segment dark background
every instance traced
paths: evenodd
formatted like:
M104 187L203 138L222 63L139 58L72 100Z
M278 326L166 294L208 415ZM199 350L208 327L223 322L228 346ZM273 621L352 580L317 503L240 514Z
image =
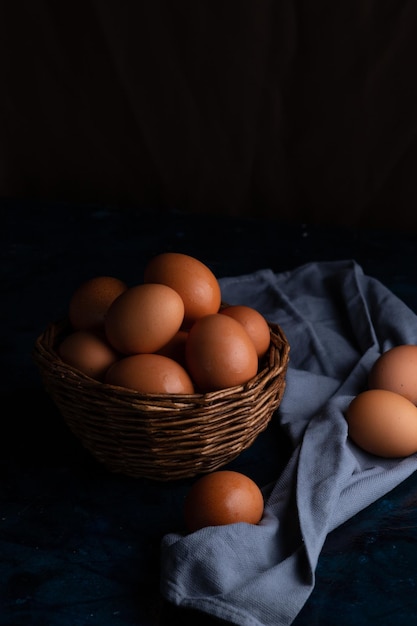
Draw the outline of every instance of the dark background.
M26 0L0 4L0 196L75 203L103 203L119 207L139 206L235 216L270 216L295 221L417 231L417 83L415 76L417 53L417 5L411 0L353 0L346 2L289 0L191 1L113 2L98 0L66 3Z

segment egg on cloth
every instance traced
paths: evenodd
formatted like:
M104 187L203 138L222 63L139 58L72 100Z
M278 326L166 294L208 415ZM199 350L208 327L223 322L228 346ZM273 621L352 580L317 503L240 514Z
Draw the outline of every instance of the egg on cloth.
M184 503L184 520L188 532L194 532L204 527L224 525L241 522L253 524L258 524L262 518L264 509L264 500L262 492L256 483L248 476L240 472L228 470L218 470L201 477L194 482L186 495Z
M376 360L371 369L368 378L368 385L370 389L385 389L393 391L404 396L417 405L417 345L409 344L403 344L394 347L386 351Z
M417 453L417 408L410 400L395 392L384 389L370 389L360 393L350 402L345 415L348 426L348 434L351 440L362 449L372 454L387 458L405 457Z

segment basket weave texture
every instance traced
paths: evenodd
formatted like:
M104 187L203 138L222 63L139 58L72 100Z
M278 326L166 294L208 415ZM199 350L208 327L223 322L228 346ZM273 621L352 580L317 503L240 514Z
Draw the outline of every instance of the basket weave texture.
M146 394L98 382L65 363L58 356L56 348L69 329L68 320L53 323L36 339L32 355L39 370L44 387L73 433L90 453L111 471L134 477L166 481L192 477L217 470L231 461L251 445L268 424L281 401L284 392L290 347L282 330L277 324L269 323L271 336L270 347L257 375L245 384L222 390L203 394L181 395Z

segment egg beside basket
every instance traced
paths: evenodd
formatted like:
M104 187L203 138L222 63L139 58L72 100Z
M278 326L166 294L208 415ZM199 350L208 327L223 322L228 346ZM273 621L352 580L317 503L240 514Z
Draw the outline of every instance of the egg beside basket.
M57 352L57 346L70 329L68 319L49 324L35 342L32 355L39 370L44 387L63 417L69 428L91 454L111 471L134 477L166 481L187 478L216 470L233 460L243 451L251 446L260 433L266 429L284 394L290 347L284 333L278 324L268 322L271 339L268 351L261 361L257 375L244 384L218 391L185 395L147 394L98 382L62 361Z

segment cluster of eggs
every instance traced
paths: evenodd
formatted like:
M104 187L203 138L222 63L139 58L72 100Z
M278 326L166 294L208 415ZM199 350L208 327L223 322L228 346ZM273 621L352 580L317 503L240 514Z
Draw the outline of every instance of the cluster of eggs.
M245 383L257 374L262 359L268 351L270 344L270 328L265 318L254 308L244 305L222 305L220 285L213 272L199 260L183 253L167 252L151 258L145 268L142 282L130 287L121 279L111 276L97 276L83 282L73 293L69 303L68 314L70 330L57 346L58 354L63 361L97 381L146 393L167 394L188 394L213 391ZM240 471L219 470L200 477L192 486L184 502L184 522L189 533L204 527L241 522L256 524L262 519L264 504L262 492L254 481Z
M260 360L267 353L270 343L270 328L262 314L252 307L241 305L222 306L220 284L209 267L192 256L175 252L165 252L152 257L145 266L143 281L131 287L117 277L97 276L86 281L77 288L70 299L68 314L71 331L58 345L58 354L63 361L93 378L104 383L152 394L182 394L205 393L244 384L258 373Z
M346 414L350 439L362 449L372 454L387 458L405 457L417 452L417 345L409 344L401 344L393 347L384 352L376 359L368 375L368 388L357 395L349 404Z
M96 276L83 282L72 294L68 309L69 331L57 346L58 356L67 364L99 382L151 394L184 394L203 393L243 384L255 376L270 345L270 328L265 318L254 308L241 304L229 305L222 304L220 284L208 266L192 256L175 252L165 252L150 259L145 268L142 282L133 286L114 276ZM202 476L193 483L184 501L184 522L188 531L193 532L203 527L241 522L256 524L262 519L264 504L262 492L254 481L240 471L219 470Z
M376 359L368 375L368 388L353 398L346 411L349 438L358 446L369 453L386 458L406 457L417 452L417 345L406 344L395 346L382 354ZM229 524L239 521L256 524L262 519L264 506L262 493L258 486L248 477L242 474L223 470L200 478L192 486L185 499L184 512L185 525L190 533L206 526Z

